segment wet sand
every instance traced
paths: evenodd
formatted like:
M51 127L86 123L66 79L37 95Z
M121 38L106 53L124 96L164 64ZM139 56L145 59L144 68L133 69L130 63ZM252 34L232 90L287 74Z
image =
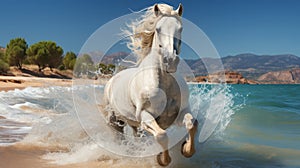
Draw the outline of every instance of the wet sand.
M51 164L50 161L42 159L42 155L47 153L48 152L40 149L23 149L20 147L9 146L11 147L0 147L0 167L7 168L21 168L19 167L26 168L68 168L75 167L73 168L80 167L99 167L96 162L94 163L84 163L77 165L71 164L73 165L59 165Z
M31 168L38 167L42 168L51 167L51 165L47 163L48 162L44 160L39 157L46 152L44 151L30 149L32 150L27 150L21 149L17 147L10 146L8 147L0 147L0 167L7 168L20 168L18 167Z
M137 168L141 167L141 164L132 161L125 164L123 163L125 162L120 162L117 160L106 158L99 160L92 161L80 163L63 165L59 165L51 163L51 161L43 159L42 156L47 153L51 152L46 149L41 149L33 147L27 147L15 145L16 146L0 147L0 167L7 168L21 168L19 167L26 168L85 168L83 167L90 168L100 168L98 167L105 168L129 168L127 167L133 168ZM154 167L149 165L148 167Z

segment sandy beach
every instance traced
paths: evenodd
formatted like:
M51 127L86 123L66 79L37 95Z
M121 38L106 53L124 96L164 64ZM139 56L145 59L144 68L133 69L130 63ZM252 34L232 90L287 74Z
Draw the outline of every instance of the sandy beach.
M43 155L50 152L49 149L44 149L36 147L29 147L21 146L16 144L16 145L4 147L0 147L0 167L7 168L17 168L21 167L26 168L37 168L35 167L42 168L81 168L85 167L90 168L100 168L98 167L105 168L125 168L129 167L134 168L139 168L144 163L141 163L139 158L137 161L131 161L124 163L124 161L115 159L104 158L92 161L84 162L73 164L58 165L50 162L52 161L43 159ZM154 166L148 165L149 166L143 165L150 168ZM157 165L156 167L161 167Z
M46 160L40 159L40 156L45 153L45 151L30 149L32 150L27 150L12 146L8 146L10 147L0 147L0 156L1 154L0 161L0 167L11 168L16 168L21 166L25 168L34 167L39 167L43 168L46 167L50 167L52 166L45 161Z
M40 87L59 86L71 86L72 84L72 80L70 79L63 79L51 78L33 77L29 77L11 76L0 76L0 91L5 91L17 89L23 89L27 87Z
M16 168L20 167L29 168L37 167L44 168L48 168L57 167L57 165L50 164L49 162L41 158L42 155L48 152L47 150L32 148L26 148L15 145L11 146L0 146L0 167L11 168ZM33 77L11 76L0 76L0 91L8 91L17 89L21 90L27 87L36 87L59 86L72 86L72 80L68 79L45 78L39 77ZM5 117L0 116L0 119L5 119Z

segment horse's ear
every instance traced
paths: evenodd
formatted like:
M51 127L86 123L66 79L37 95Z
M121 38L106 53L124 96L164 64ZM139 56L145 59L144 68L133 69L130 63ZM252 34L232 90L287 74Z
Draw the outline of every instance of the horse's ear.
M154 7L154 12L155 16L157 16L161 15L161 12L158 6L158 4L155 4Z
M183 7L181 3L180 3L176 11L180 17L181 15L182 17L183 11Z

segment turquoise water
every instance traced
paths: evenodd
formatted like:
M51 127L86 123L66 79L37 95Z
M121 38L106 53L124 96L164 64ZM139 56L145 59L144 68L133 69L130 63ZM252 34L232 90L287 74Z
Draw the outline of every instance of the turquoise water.
M300 85L251 85L247 86L243 85L236 85L232 87L238 92L244 95L248 94L245 106L234 114L233 119L226 132L231 136L227 139L248 143L263 145L265 145L282 148L287 148L300 150Z
M237 94L241 96L235 96L233 99L235 103L240 103L244 102L242 108L237 109L231 117L231 121L225 130L221 141L217 142L209 142L202 147L206 153L200 154L200 158L203 157L203 162L205 158L218 157L218 159L212 159L217 167L300 167L300 91L300 85L231 85L230 90L233 95Z
M295 168L300 166L300 85L232 85L217 87L217 85L190 85L191 97L190 101L192 110L200 112L198 116L199 124L199 129L196 142L197 152L191 159L183 158L180 154L181 143L177 145L170 152L173 160L169 167L215 167L220 168L255 167L288 167ZM60 163L75 163L97 159L106 153L81 133L90 129L98 133L103 132L103 128L93 125L99 121L99 117L94 117L91 106L95 104L93 99L96 95L96 104L103 90L103 86L80 86L74 88L62 87L29 88L6 92L0 92L0 116L5 118L0 120L0 145L12 145L16 142L52 147L57 146L71 147L70 153L51 153L45 156ZM205 126L205 118L209 118L208 114L219 119L216 127L209 125L207 130L214 130L213 134L203 143L198 143L198 137ZM150 168L157 165L154 158L143 159L143 163L149 161ZM74 102L76 98L83 111L78 113L74 109ZM132 161L126 157L117 161L120 164ZM82 130L83 122L87 128ZM108 155L113 159L116 154ZM78 121L78 117L82 119L80 124Z

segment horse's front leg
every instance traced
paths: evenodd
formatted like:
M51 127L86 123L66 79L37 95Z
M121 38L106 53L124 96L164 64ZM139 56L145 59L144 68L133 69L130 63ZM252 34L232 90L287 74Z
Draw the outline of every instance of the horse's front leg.
M198 125L198 121L196 119L193 124L192 118L193 120L193 116L190 113L186 113L184 116L183 123L184 123L186 128L188 132L188 137L184 143L183 142L181 151L184 156L190 158L188 157L194 156L192 155L196 152L195 148L195 144L194 141L197 130Z
M141 113L141 117L142 121L141 122L142 128L154 135L154 136L157 141L161 146L163 150L163 152L158 155L157 154L157 159L158 163L162 166L167 166L171 161L171 157L169 156L168 147L168 139L166 131L159 127L159 126L152 115L146 111L144 109Z
M185 126L188 132L188 136L185 141L182 145L181 152L185 157L190 157L196 152L195 147L194 141L197 130L198 125L198 121L195 119L193 123L193 117L191 114L190 108L188 107L181 111L177 119L176 120L176 124L179 126Z

